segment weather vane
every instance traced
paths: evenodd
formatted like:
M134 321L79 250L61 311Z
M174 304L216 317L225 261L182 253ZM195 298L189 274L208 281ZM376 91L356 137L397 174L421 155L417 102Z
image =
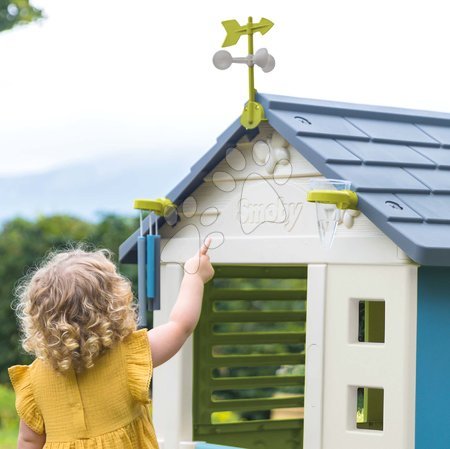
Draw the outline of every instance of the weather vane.
M261 67L263 71L267 73L274 69L275 65L275 60L273 56L269 54L266 48L261 48L254 53L253 42L253 34L259 32L263 35L269 31L274 24L269 19L261 18L259 23L253 23L252 17L249 17L247 24L242 26L235 20L228 20L222 22L227 34L221 47L226 47L234 45L238 42L241 36L248 35L248 56L233 58L231 54L225 50L220 50L216 52L213 58L213 63L216 68L223 70L229 68L234 63L248 64L249 99L244 108L241 118L241 124L247 129L252 129L257 127L262 120L265 120L264 111L262 105L255 101L256 91L254 85L254 65Z

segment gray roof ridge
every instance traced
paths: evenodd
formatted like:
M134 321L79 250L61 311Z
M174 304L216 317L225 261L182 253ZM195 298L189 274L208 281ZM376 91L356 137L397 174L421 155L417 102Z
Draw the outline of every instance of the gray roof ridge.
M450 125L450 113L425 110L403 108L391 106L373 105L316 99L301 98L272 94L258 93L255 99L262 104L265 109L282 109L286 111L295 111L300 105L305 112L328 113L344 114L348 116L363 116L381 119L389 119L394 117L398 121L409 121L413 118L423 123L430 123L437 124L442 121L442 125Z

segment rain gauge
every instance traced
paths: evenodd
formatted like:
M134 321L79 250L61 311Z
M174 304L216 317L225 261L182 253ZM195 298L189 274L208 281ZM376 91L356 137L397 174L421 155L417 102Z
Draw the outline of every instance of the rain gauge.
M309 181L309 191L307 195L307 201L316 203L316 213L320 239L322 244L325 248L330 249L333 242L338 224L342 222L344 210L349 209L355 210L357 207L358 198L356 193L350 190L351 182L346 180L326 179L320 179Z

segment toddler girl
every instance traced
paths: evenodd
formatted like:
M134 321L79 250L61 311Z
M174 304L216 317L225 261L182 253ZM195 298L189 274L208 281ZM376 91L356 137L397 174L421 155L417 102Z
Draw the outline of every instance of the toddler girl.
M60 253L52 257L31 275L18 290L18 315L22 328L24 349L37 357L31 365L10 367L9 373L16 395L16 408L20 418L18 449L92 449L96 448L109 449L156 449L158 445L149 415L149 387L153 369L174 356L194 329L200 316L204 284L215 274L207 254L210 241L207 241L196 256L186 262L184 276L177 301L171 313L169 322L150 330L136 330L136 309L129 281L118 273L106 250L90 252L78 249Z

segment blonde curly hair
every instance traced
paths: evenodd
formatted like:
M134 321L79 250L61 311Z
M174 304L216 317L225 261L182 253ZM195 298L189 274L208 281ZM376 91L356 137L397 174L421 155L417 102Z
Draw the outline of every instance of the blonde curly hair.
M130 281L117 272L109 251L105 250L86 251L83 247L70 250L51 254L43 263L24 278L16 290L16 310L23 334L22 345L27 352L42 360L48 361L56 370L62 373L73 367L76 372L93 367L95 359L136 329L136 307L133 297Z

